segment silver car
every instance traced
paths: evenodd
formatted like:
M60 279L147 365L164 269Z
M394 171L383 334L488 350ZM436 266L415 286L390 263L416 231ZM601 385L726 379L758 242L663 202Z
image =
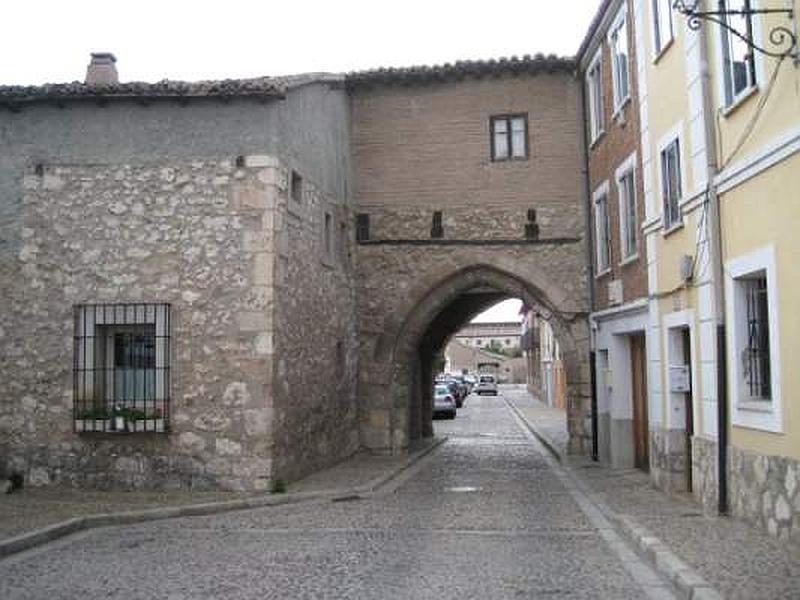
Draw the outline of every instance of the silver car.
M478 378L478 382L474 390L479 395L487 394L498 395L498 390L496 380L494 375L488 374L481 374Z
M452 419L456 417L456 401L447 385L437 384L434 388L433 417L442 416Z

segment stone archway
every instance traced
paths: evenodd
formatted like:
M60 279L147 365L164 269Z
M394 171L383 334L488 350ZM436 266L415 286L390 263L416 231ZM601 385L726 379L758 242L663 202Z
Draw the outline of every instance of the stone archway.
M528 262L515 264L510 261L503 267L486 263L451 268L448 273L436 268L419 277L409 286L395 313L385 317L383 329L377 337L373 351L362 366L362 443L371 450L394 453L404 450L413 440L432 434L430 407L431 364L450 336L480 311L502 299L517 297L549 318L561 344L567 379L567 413L571 452L586 452L590 445L589 334L582 297L569 298L564 288Z

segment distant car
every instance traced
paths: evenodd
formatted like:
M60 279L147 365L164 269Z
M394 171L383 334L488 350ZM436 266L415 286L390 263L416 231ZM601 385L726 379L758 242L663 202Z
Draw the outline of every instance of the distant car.
M481 395L486 394L497 395L498 391L496 379L494 375L486 374L481 374L478 378L478 382L475 388L476 394Z
M452 419L456 417L456 401L448 385L442 384L438 384L434 386L433 417L442 416Z

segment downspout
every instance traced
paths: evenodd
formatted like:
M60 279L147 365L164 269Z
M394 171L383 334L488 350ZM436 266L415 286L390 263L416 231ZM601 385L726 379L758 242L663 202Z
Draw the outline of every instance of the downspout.
M724 271L722 261L722 249L721 239L722 233L719 198L715 180L718 173L718 150L716 142L716 123L708 58L707 40L704 33L699 45L701 65L701 84L705 117L705 139L707 151L707 185L709 258L711 263L716 325L717 389L717 434L718 510L719 514L728 514L728 415L726 338L724 292Z
M589 152L587 143L585 118L587 111L585 90L583 84L582 72L578 63L576 74L580 98L579 107L580 112L578 120L581 129L580 140L582 159L581 181L582 195L586 224L588 289L589 307L590 315L594 308L594 267L592 257L592 251L594 239L591 220L589 168ZM590 365L591 409L591 427L592 461L598 461L599 457L598 422L598 404L596 380L595 345L591 316L588 323L590 344L589 359Z

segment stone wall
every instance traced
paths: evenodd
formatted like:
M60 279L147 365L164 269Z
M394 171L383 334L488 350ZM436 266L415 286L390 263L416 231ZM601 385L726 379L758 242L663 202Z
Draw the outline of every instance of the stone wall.
M800 541L800 462L785 457L756 454L731 446L729 450L729 489L730 509L733 515L743 518L782 540Z
M40 171L29 169L24 173L21 230L22 245L14 261L3 261L7 303L0 315L4 359L0 364L0 436L5 470L21 470L33 484L60 481L103 487L221 487L231 489L266 489L271 479L272 272L276 198L274 160L252 156L239 168L230 159L163 162L147 165L51 165ZM73 306L82 304L132 302L171 303L171 434L73 434Z
M692 442L692 490L694 498L699 502L707 513L714 514L718 511L718 445L716 441L694 435Z
M276 473L283 479L294 480L315 470L329 466L357 451L359 446L357 398L358 343L356 330L353 231L353 213L345 199L327 194L303 173L299 202L289 192L291 172L285 168L280 171L279 182L277 261L275 268L275 350L274 399L276 408L274 425ZM325 233L326 219L330 231Z
M667 430L659 428L650 430L650 444L649 448L651 480L655 486L667 492L678 491L686 491L688 487L687 471L688 463L687 457L686 436L685 432L681 430Z

